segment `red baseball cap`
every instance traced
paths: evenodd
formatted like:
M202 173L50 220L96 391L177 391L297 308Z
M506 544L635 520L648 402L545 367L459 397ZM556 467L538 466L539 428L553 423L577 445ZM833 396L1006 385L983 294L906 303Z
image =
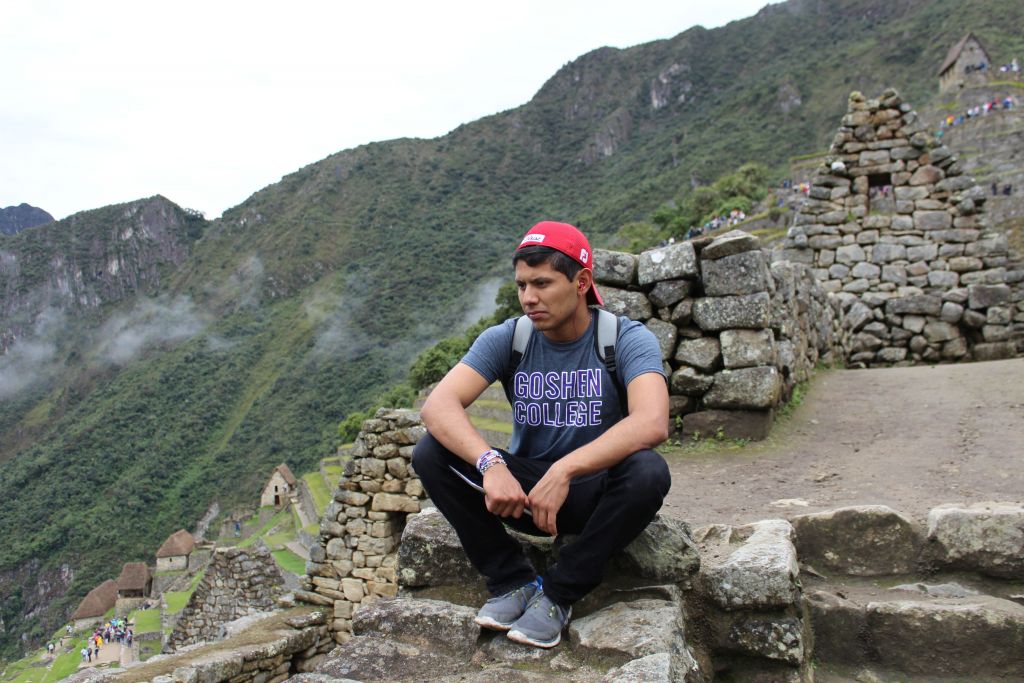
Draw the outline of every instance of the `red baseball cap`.
M529 246L542 246L554 249L570 257L593 274L593 254L586 236L571 224L549 221L542 221L534 226L528 231L516 250ZM587 293L587 303L603 306L603 300L597 290L593 282Z

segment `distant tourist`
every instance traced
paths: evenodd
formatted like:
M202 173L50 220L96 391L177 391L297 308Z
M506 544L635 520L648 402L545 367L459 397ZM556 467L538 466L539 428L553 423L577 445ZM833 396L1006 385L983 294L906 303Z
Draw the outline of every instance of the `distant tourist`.
M91 657L90 658L91 652L84 647L80 651L81 657L83 662L90 661Z

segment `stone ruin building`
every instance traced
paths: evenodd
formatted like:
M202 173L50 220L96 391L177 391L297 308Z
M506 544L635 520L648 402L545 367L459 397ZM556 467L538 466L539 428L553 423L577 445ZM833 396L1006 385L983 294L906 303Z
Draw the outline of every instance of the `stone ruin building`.
M981 42L972 32L968 32L956 44L951 47L938 71L940 93L954 92L969 85L984 83L992 69L991 59Z
M867 366L911 362L1006 359L1024 352L1024 266L1008 249L1006 234L987 226L984 210L987 192L964 174L952 150L935 142L914 110L891 88L878 99L867 99L855 92L849 97L849 108L834 139L827 160L813 179L808 199L796 216L783 245L773 252L773 259L806 264L825 290L834 294L843 311L843 330L850 336L845 356L849 364Z
M284 591L284 579L267 547L261 541L248 548L227 547L216 549L202 579L179 616L166 642L166 650L171 652L195 643L214 641L221 638L223 625L240 618L276 609L277 599Z

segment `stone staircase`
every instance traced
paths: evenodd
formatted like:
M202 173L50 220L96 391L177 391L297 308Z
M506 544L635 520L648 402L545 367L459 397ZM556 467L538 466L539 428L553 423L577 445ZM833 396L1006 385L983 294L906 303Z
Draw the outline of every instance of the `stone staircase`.
M353 617L353 635L313 672L292 679L320 683L349 679L364 681L542 681L613 682L708 681L909 683L1024 680L1024 505L984 503L967 506L940 506L930 512L926 527L885 506L860 506L739 526L713 525L692 531L680 521L660 517L610 566L604 584L578 604L562 644L548 651L511 644L502 634L479 630L472 617L485 596L479 578L468 564L452 530L435 509L410 516L399 552L399 597L362 606ZM523 536L524 547L538 569L557 559L556 546Z

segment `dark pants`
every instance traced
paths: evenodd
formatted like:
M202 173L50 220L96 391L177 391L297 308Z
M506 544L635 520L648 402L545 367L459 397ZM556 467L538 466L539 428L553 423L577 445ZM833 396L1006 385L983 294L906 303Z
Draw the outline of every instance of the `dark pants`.
M557 516L559 534L579 534L577 539L560 549L558 562L543 577L545 593L557 604L568 607L601 583L607 560L638 536L653 519L670 487L670 475L664 459L654 450L641 450L606 471L571 483L567 498ZM526 558L519 543L507 533L503 524L530 535L545 536L525 513L520 519L497 517L487 511L483 495L460 479L448 466L454 467L477 484L482 482L482 476L473 467L452 453L428 433L415 447L412 464L431 499L454 528L470 561L485 578L490 593L499 595L532 581L537 574ZM505 455L508 468L528 494L553 463Z

